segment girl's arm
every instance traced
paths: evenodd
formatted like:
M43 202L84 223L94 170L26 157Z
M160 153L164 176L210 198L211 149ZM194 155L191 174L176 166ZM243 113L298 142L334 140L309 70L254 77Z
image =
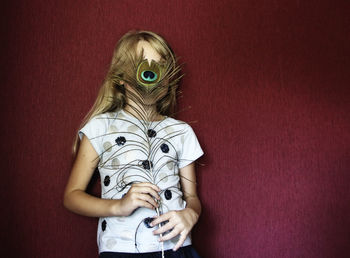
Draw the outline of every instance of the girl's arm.
M196 213L197 217L198 218L201 213L201 204L199 199L197 195L196 184L195 165L193 161L192 163L185 167L180 169L180 178L182 190L184 195L183 197L187 204L186 205L186 209L191 209Z
M115 200L109 199L103 199L95 197L86 193L86 188L99 161L98 155L87 138L88 137L83 136L76 159L73 166L70 177L67 184L64 195L64 206L70 210L81 215L96 217L119 216L127 216L133 212L137 207L146 207L152 209L158 205L150 195L158 199L160 198L157 192L161 190L157 187L148 183L142 183L133 185L129 190L127 194L124 198Z
M165 241L170 239L180 234L180 237L177 243L173 249L175 251L182 246L187 236L190 232L193 227L196 223L201 212L201 206L200 201L197 195L196 186L195 167L193 162L187 166L180 169L180 178L183 194L184 192L184 198L187 204L185 209L178 211L171 211L164 214L155 219L151 224L153 226L157 225L163 222L168 221L165 225L152 232L155 234L160 234L172 229L172 231L161 238L160 237L160 241Z
M64 194L64 206L69 210L78 214L92 217L107 216L113 215L113 207L117 205L117 201L101 199L90 195L85 192L86 188L99 161L98 155L86 136L83 136L76 159L73 166Z

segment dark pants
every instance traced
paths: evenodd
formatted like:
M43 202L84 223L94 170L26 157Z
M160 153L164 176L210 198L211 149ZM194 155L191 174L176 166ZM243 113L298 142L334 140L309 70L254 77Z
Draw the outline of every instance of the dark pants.
M161 258L162 253L161 252L141 253L127 253L107 252L102 252L99 257L100 258L141 258L139 257L146 258ZM164 257L167 258L200 258L200 257L193 247L190 245L191 246L186 246L179 249L177 251L167 250L164 253Z

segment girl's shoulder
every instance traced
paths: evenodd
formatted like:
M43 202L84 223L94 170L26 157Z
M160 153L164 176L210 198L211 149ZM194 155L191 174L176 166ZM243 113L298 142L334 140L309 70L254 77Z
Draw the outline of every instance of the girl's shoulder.
M117 117L118 116L118 112L105 112L107 113L102 113L94 116L90 121L93 120L104 120L113 119Z
M163 125L159 126L165 130L165 132L172 133L178 133L187 135L188 134L194 134L194 132L192 128L189 123L185 122L184 121L169 117L167 117L162 123L162 124Z
M109 113L104 113L93 116L83 127L80 131L92 130L100 133L108 127L114 121L117 116L117 112L107 112Z
M89 120L87 124L98 124L100 125L104 124L108 124L112 121L118 116L118 112L109 112L105 113L102 113L94 116Z
M187 123L181 120L176 119L171 117L167 117L164 121L164 125L165 124L169 126L175 126L182 127L183 129L187 129L192 127Z

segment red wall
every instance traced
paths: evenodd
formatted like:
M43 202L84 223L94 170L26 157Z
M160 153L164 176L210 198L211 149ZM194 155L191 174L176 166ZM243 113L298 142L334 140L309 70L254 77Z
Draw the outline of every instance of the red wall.
M198 122L192 124L206 153L198 166L198 187L203 206L203 213L193 233L194 244L203 257L350 257L350 72L350 5L348 1L300 0L173 1L149 0L127 1L74 1L32 0L28 1L7 1L2 8L1 77L2 85L0 114L3 120L0 133L1 140L2 170L1 202L2 206L1 231L2 257L11 257L7 250L15 252L17 257L96 257L96 219L79 216L66 211L62 204L63 191L70 171L71 161L70 150L75 131L95 99L98 88L106 73L115 42L129 29L138 28L158 32L166 38L184 63L183 97L180 101L180 108L192 107L178 115L181 120Z

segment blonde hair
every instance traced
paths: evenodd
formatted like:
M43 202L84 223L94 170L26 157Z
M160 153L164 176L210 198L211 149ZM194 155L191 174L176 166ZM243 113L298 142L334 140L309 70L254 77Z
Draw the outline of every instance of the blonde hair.
M135 59L137 55L136 50L139 41L146 41L156 50L163 59L172 61L173 65L173 69L176 69L176 57L170 46L168 44L162 37L151 31L139 31L133 30L126 33L118 42L115 47L111 63L107 74L102 84L94 104L83 120L79 128L80 129L84 127L92 118L100 114L108 112L114 112L124 108L126 103L126 97L124 85L122 85L119 80L115 80L116 77L123 78L123 66L129 65L130 57ZM176 102L176 87L170 87L168 93L157 106L159 114L168 116L172 116L174 113ZM79 145L79 137L77 133L73 146L73 155L76 155Z

